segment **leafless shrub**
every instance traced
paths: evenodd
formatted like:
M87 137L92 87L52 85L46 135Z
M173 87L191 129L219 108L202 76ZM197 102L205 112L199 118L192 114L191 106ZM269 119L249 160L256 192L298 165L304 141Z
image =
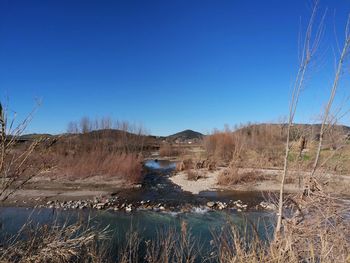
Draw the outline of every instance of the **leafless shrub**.
M212 159L219 161L228 162L233 158L234 154L237 149L237 145L236 140L234 135L231 130L227 130L223 132L216 131L211 135L205 137L203 141L203 144L208 156Z
M208 170L208 171L212 171L216 170L217 166L217 163L215 161L211 160L207 160L205 164L205 168L209 169Z
M233 160L238 164L253 167L261 166L263 167L270 166L274 167L282 165L283 161L282 155L285 135L282 124L262 124L258 125L249 124L245 125L241 125L234 130L227 128L223 131L216 131L212 134L205 137L203 144L205 150L208 157L213 160L224 165L226 165Z
M163 143L160 147L159 151L159 155L163 157L176 156L180 155L183 152L177 147L175 147L171 144L167 143Z
M32 119L34 113L37 107L23 120L19 121L17 125L15 125L16 120L16 116L9 116L9 112L8 107L4 108L0 102L0 175L1 179L0 196L0 202L5 200L34 177L39 175L48 171L50 167L45 164L39 162L36 166L32 165L31 161L33 157L33 153L42 139L38 138L33 139L32 142L22 145L22 149L20 151L15 149L19 142L19 138L23 133Z
M65 174L70 179L78 179L87 178L93 176L101 176L122 178L132 183L138 183L142 181L142 158L136 154L113 153L92 151L94 152L81 153L80 155L62 157L58 156L58 162L59 172Z
M233 185L241 183L256 182L266 179L266 178L261 172L255 171L243 172L239 172L239 168L236 166L231 164L228 168L226 168L219 173L218 180L217 184L226 186Z
M206 159L204 160L198 160L194 162L194 168L198 170L199 169L207 169L209 171L214 171L217 167L217 162L211 159Z
M100 118L96 118L94 121L87 117L83 117L80 121L76 122L72 121L68 123L67 130L68 134L82 134L86 136L80 136L81 140L81 144L92 145L88 141L92 140L93 145L97 145L101 144L100 139L106 137L106 135L112 136L113 140L113 145L121 150L125 153L136 152L142 152L143 150L146 138L146 130L142 125L132 124L126 121L114 121L108 117Z
M237 166L232 165L220 172L218 178L218 182L216 182L220 185L233 185L237 183L241 180L241 175L239 175L238 170L239 170Z
M191 169L195 168L194 163L194 161L190 158L191 159L186 159L181 161L177 163L176 168L177 171L182 171Z
M186 176L187 174L187 179L193 181L197 181L199 179L204 177L204 171L200 171L196 169L187 169L186 171L185 169Z
M69 122L68 129L69 133L52 139L52 146L50 152L44 157L57 166L56 173L51 173L51 175L57 175L61 174L65 175L70 179L74 179L85 178L93 176L117 177L122 178L131 183L139 183L142 179L142 166L144 146L149 138L145 135L145 131L141 125L133 125L127 122L121 122L117 121L113 122L111 118L103 118L92 120L87 117L83 117L79 122ZM40 156L40 151L46 148L46 144L41 144L41 149L35 153Z

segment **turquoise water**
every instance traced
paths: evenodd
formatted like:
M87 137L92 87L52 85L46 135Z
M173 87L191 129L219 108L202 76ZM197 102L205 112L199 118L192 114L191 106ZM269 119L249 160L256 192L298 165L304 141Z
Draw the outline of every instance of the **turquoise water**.
M157 212L149 211L136 211L131 213L108 211L84 210L70 210L36 209L7 207L8 208L0 208L1 233L3 238L7 235L16 234L23 224L29 222L34 226L38 224L51 224L56 221L59 224L81 222L96 227L96 229L103 229L108 226L109 234L111 239L109 244L112 256L118 258L118 252L126 243L126 235L131 231L137 232L142 239L140 253L140 258L143 258L144 252L144 241L157 239L159 232L166 232L171 229L180 233L181 223L185 222L188 230L191 234L194 242L200 244L201 249L201 253L204 257L209 255L212 249L211 244L213 237L213 233L220 235L224 229L228 226L228 222L233 224L239 228L245 228L248 224L248 229L253 230L250 226L254 225L259 234L262 239L266 239L271 229L273 215L267 212L262 212L254 211L243 213L232 211L220 212L222 211L208 211L202 208L193 208L193 211L188 213Z
M213 235L220 235L227 232L232 225L243 230L247 227L248 237L253 231L258 234L261 239L267 239L272 231L274 214L264 211L255 211L254 207L263 199L261 193L244 193L228 191L219 192L213 191L203 192L197 195L182 191L179 187L171 183L169 177L175 167L175 163L167 161L147 161L145 165L148 170L141 188L127 191L120 193L127 203L143 200L150 200L155 203L160 202L164 204L171 205L176 208L184 204L190 204L191 211L180 213L178 208L172 211L162 212L135 210L129 213L120 211L104 210L69 210L42 208L0 207L0 214L0 242L8 236L16 234L23 225L28 223L32 226L42 225L46 224L51 225L55 224L62 225L66 223L71 224L78 222L94 227L96 230L108 228L110 239L108 244L111 257L117 259L119 250L125 246L127 233L136 232L142 240L140 246L140 263L145 256L145 241L158 239L160 232L176 231L179 235L184 222L187 227L187 232L191 234L193 240L201 249L200 253L202 257L197 260L201 263L204 258L208 258L213 249L212 244ZM239 200L251 205L247 212L238 212L234 210L216 211L208 210L205 205L209 201L219 201Z

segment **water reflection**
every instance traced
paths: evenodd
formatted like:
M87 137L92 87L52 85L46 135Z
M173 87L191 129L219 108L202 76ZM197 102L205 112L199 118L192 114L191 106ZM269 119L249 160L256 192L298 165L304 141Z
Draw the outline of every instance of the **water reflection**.
M176 164L177 163L166 160L160 160L157 159L153 160L149 160L145 162L145 166L148 168L158 170L174 170L176 168Z

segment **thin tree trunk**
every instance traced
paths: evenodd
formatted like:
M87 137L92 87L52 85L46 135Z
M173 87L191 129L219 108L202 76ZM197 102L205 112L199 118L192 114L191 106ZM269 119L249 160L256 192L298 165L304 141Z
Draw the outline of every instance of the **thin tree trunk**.
M346 37L344 46L338 64L337 69L330 96L326 107L325 110L321 127L320 132L318 147L317 146L316 156L309 179L312 180L314 179L314 176L319 163L320 158L320 154L323 142L324 136L324 132L327 125L328 120L330 113L331 108L335 97L343 67L345 59L348 54L349 49L350 45L350 37L349 32L346 32ZM347 30L349 29L349 25L350 19L349 17L347 24Z
M289 109L289 113L287 131L287 135L284 161L284 165L280 188L277 218L277 222L275 232L275 239L277 239L281 231L282 224L283 210L283 200L285 180L288 173L288 158L290 151L290 138L291 128L293 124L296 111L299 100L300 93L304 85L305 75L309 64L318 46L321 35L324 16L320 23L320 24L313 39L312 35L313 25L317 10L318 2L316 1L310 18L306 32L302 53L301 61L297 75L295 81L293 88ZM314 43L311 43L312 37Z
M287 135L285 153L283 174L281 180L280 190L279 197L279 202L277 218L277 222L275 234L276 238L279 233L281 229L283 212L283 200L285 180L288 172L288 158L290 151L290 133L293 122L296 109L299 99L300 92L303 85L306 70L310 60L310 57L307 57L304 64L302 65L297 77L296 85L294 88L291 101L289 117L287 131Z

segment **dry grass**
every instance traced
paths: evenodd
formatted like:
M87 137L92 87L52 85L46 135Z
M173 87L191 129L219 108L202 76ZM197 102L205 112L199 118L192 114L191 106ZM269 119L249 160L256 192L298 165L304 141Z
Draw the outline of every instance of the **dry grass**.
M193 160L191 159L186 159L184 160L183 160L177 163L176 168L177 171L182 171L191 169L195 168L195 165Z
M209 158L213 159L218 161L227 162L231 161L237 148L237 141L235 136L231 131L227 131L223 132L215 131L212 135L206 136L203 141L203 144Z
M214 171L217 167L217 163L214 161L209 159L201 160L196 160L196 161L191 158L187 158L189 159L185 159L177 163L176 168L177 171L182 171L194 169L198 170L201 169L206 169L209 171Z
M143 240L137 232L130 232L126 235L129 237L126 245L119 253L118 262L129 263L137 262L160 263L169 263L173 262L194 263L201 259L201 247L197 240L195 240L185 221L182 221L180 231L173 228L158 231L156 238L152 240ZM146 253L144 258L139 258L140 252L140 244L143 243L146 245Z
M88 153L83 153L78 156L73 156L61 157L58 162L59 172L61 172L70 179L78 179L87 178L93 176L116 177L123 178L132 183L137 183L142 181L142 158L136 154L93 152Z
M79 224L69 225L60 225L56 223L49 225L44 225L34 226L27 222L21 229L18 234L3 242L0 252L0 261L6 263L14 262L23 263L52 263L81 262L103 262L102 258L106 258L105 250L100 247L100 243L108 239L108 234L107 229L97 231L94 229Z
M176 147L171 144L167 143L163 143L160 147L159 151L159 155L163 157L179 156L180 155L184 152L182 151L181 151L179 147Z
M332 236L324 231L324 229L318 231L317 236L309 238L305 236L301 238L296 235L291 235L285 236L285 239L277 243L270 243L262 241L256 236L252 238L245 233L240 233L234 226L221 234L215 241L218 257L217 261L221 263L234 263L238 262L251 263L266 262L279 263L284 262L289 263L312 262L326 263L341 262L345 263L350 261L349 252L349 244L344 235L339 237L336 235Z
M187 175L187 179L193 181L197 181L197 180L205 177L204 171L200 171L196 169L189 169L185 171L186 175Z
M143 146L144 136L130 133L125 131L113 130L102 130L79 134L72 134L50 138L40 144L37 150L33 152L31 159L33 160L32 164L47 163L57 168L49 174L56 177L63 176L71 180L88 178L93 176L116 177L131 183L139 183L142 179ZM18 145L17 150L22 151Z
M185 222L183 221L180 232L172 229L167 232L160 232L155 240L146 240L147 253L144 262L209 262L232 263L240 262L249 263L267 262L280 263L284 262L288 263L311 262L327 263L336 262L350 262L350 222L344 218L350 211L347 205L335 199L316 194L312 197L291 196L285 204L284 208L291 212L285 214L281 238L276 241L270 240L272 228L271 224L266 226L266 232L263 239L257 227L248 223L240 227L229 221L221 227L221 232L212 231L212 248L208 251L201 250L201 245L194 240ZM132 247L134 255L138 254L136 250L140 247L136 245ZM140 240L133 240L132 244L141 244ZM138 262L136 261L122 261L126 262Z
M238 184L242 183L255 182L260 181L266 179L261 173L255 171L249 172L239 172L239 168L232 164L230 166L221 171L218 177L218 182L216 182L220 185L226 186Z
M233 160L237 163L249 167L255 167L268 166L272 167L281 166L283 163L283 158L281 158L283 152L284 138L285 137L284 132L283 125L250 125L238 127L234 130L231 130L227 128L223 131L216 131L204 139L203 145L206 151L208 158L212 159L224 165L226 165Z
M234 130L226 129L222 131L216 131L212 134L205 137L203 141L203 146L207 159L214 160L220 165L227 166L232 160L241 167L254 168L283 168L283 163L284 151L286 136L286 124L250 124L238 127ZM331 126L325 133L320 157L321 169L326 171L346 174L350 172L349 162L346 162L350 155L350 143L343 144L347 131L343 126ZM319 125L296 125L291 126L291 146L289 158L290 169L302 168L304 170L310 170L315 159L320 127Z

